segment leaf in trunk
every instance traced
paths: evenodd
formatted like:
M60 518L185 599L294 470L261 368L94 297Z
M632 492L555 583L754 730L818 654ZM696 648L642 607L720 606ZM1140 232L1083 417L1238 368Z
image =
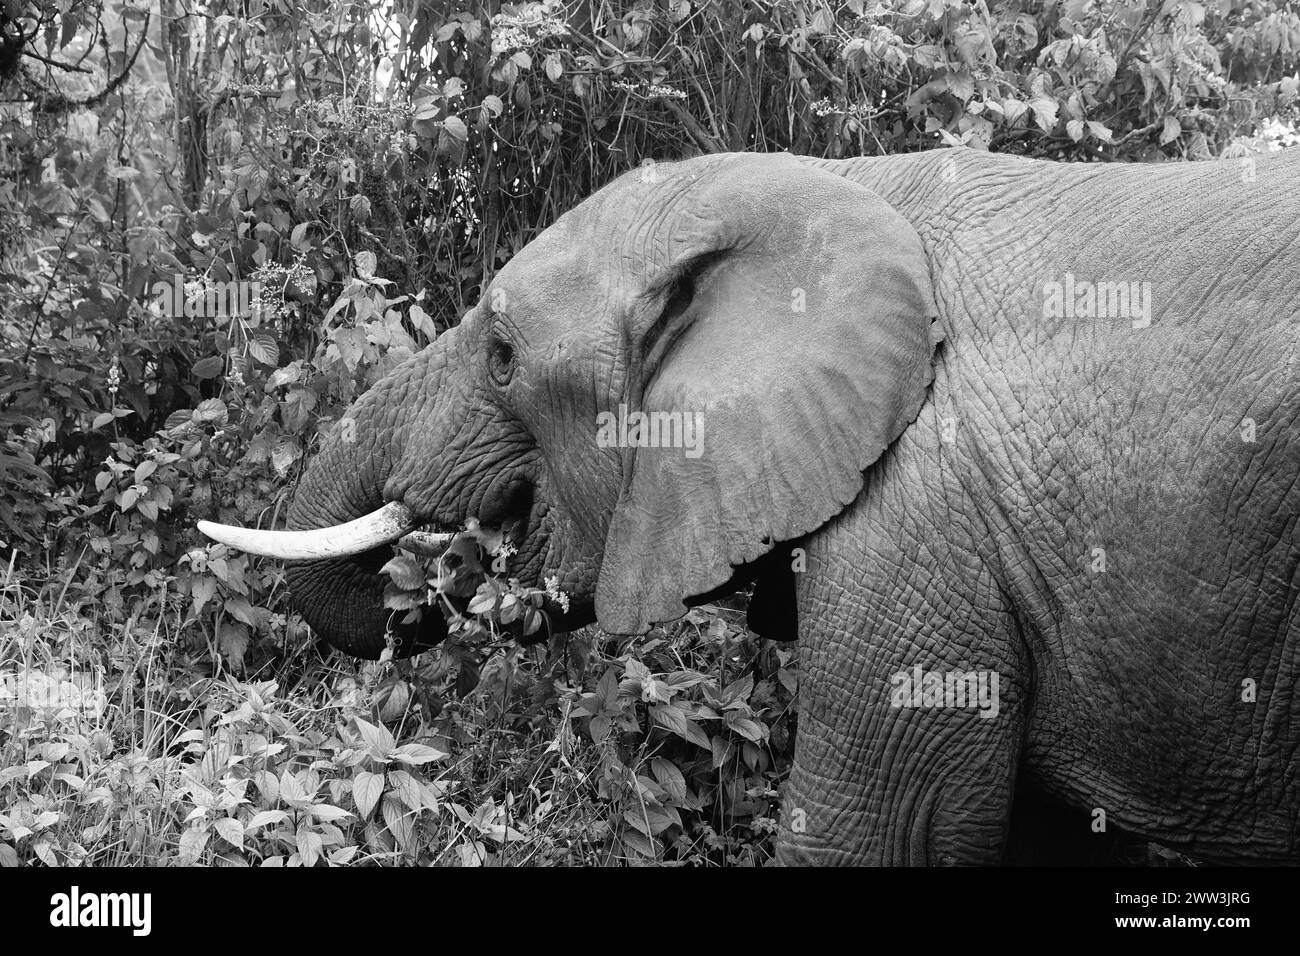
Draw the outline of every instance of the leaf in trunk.
M396 556L383 565L381 573L389 575L398 587L407 591L424 588L425 582L425 573L422 565L415 557L409 554L402 554Z

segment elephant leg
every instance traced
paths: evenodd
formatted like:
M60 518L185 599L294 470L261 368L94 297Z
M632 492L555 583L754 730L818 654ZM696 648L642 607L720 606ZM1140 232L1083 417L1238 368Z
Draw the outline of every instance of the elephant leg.
M800 591L801 653L799 721L795 761L785 794L777 855L782 864L993 865L1001 862L1005 846L1024 731L1028 667L1009 615L1002 610L998 589L973 560L963 574L956 554L918 554L898 544L902 528L877 535L855 531L810 544L808 573ZM936 691L933 680L972 674L983 681L990 707L963 706L959 696Z
M1023 720L1003 700L998 718L982 719L975 712L890 708L888 676L871 667L850 673L812 666L800 678L812 685L802 697L795 763L785 796L777 859L784 864L927 865L994 865L1001 862L1007 836Z

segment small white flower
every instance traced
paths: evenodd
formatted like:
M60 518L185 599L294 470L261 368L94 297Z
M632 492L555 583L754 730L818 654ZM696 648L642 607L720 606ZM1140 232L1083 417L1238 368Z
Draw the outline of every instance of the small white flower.
M559 589L559 584L558 577L554 576L550 576L545 579L545 593L557 603L565 613L568 613L570 608L570 600L568 595Z

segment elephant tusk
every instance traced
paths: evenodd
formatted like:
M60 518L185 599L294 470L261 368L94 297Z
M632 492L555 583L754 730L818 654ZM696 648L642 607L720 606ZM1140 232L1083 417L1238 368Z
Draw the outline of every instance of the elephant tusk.
M199 531L218 542L252 554L289 560L312 560L353 556L405 538L419 524L408 508L399 502L391 502L376 511L347 523L325 528L297 531L247 529L204 521L197 522ZM421 539L443 536L421 533Z
M454 537L455 533L438 533L422 531L412 531L404 536L394 543L394 547L408 551L412 553L432 557L437 557L444 553Z

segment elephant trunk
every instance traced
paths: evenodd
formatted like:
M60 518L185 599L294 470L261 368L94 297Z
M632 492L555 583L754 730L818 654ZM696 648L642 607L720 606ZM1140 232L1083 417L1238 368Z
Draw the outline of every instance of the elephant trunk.
M358 658L378 658L387 645L386 635L390 630L398 657L441 641L447 634L443 618L435 609L425 609L420 622L402 626L401 615L383 606L385 578L379 571L393 555L388 544L410 531L418 520L404 505L385 496L385 485L400 462L412 427L423 417L435 413L432 407L454 338L450 332L372 388L343 420L302 479L288 513L289 533L324 528L322 535L333 537L334 550L310 552L328 556L288 564L287 577L293 602L316 633L332 646ZM353 521L362 527L361 537L339 531Z

